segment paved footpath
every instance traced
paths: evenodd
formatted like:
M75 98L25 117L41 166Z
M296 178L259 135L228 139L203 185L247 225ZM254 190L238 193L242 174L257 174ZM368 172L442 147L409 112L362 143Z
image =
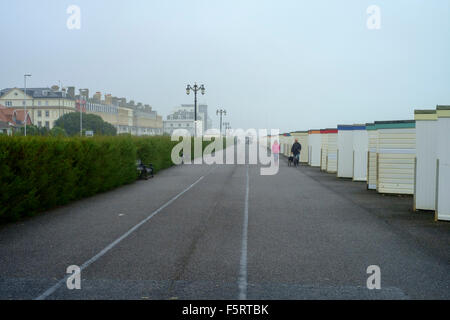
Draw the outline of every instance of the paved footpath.
M59 208L23 222L0 227L0 299L390 299L450 299L450 224L441 222L435 223L429 213L411 213L412 198L380 195L366 190L365 184L339 179L334 176L306 166L292 169L282 157L279 172L276 176L261 176L259 165L184 165L165 170L149 181L142 181ZM81 266L81 290L67 290L65 269L71 265ZM381 290L368 290L366 268L377 264L381 270Z

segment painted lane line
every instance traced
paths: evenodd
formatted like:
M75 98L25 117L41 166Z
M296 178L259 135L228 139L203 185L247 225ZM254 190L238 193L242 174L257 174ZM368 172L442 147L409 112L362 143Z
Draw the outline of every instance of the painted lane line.
M248 219L249 197L249 167L247 164L246 173L246 190L245 201L244 218L242 238L242 244L240 266L240 271L238 283L239 287L239 300L247 300L247 256L248 234Z
M140 227L164 209L170 205L200 182L205 176L202 176L196 181L188 187L178 194L171 199L159 208L151 213L148 217L143 220L133 227L120 237L114 241L86 262L80 267L80 271L84 270L90 265L96 261L117 245ZM34 300L44 300L51 295L64 284L71 275L69 274L47 290Z

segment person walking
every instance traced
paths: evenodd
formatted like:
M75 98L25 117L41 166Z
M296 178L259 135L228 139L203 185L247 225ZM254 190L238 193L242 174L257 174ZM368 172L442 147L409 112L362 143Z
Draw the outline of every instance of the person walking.
M278 163L279 161L280 145L277 140L276 139L272 147L272 154L274 155L275 163Z
M291 149L291 151L294 157L294 162L295 166L299 166L298 165L300 161L300 156L302 148L301 144L298 141L298 139L295 139L295 141Z

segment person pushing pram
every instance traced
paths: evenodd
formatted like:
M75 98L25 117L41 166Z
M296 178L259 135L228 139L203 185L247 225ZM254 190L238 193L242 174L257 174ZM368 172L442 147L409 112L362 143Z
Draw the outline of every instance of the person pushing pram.
M291 149L291 153L293 154L294 165L297 166L299 165L300 160L300 156L302 148L301 144L298 141L298 139L295 139L295 141Z

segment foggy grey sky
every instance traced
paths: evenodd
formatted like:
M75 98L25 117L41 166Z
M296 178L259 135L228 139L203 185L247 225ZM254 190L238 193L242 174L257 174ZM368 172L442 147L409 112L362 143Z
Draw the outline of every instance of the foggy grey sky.
M193 97L185 94L185 84L197 82L206 86L208 94L199 100L208 104L211 114L219 107L227 109L232 128L278 128L284 131L303 130L379 120L412 119L414 108L433 107L437 104L450 104L450 1L442 0L370 0L315 1L285 0L279 1L243 0L167 1L55 0L2 0L2 16L0 20L1 54L0 87L23 87L23 73L33 73L29 87L51 86L61 81L64 86L75 86L151 104L164 117L179 104L193 102ZM381 8L381 30L368 30L366 8L373 3ZM81 8L81 30L68 30L66 9L71 3ZM215 114L211 116L216 126L218 122Z

